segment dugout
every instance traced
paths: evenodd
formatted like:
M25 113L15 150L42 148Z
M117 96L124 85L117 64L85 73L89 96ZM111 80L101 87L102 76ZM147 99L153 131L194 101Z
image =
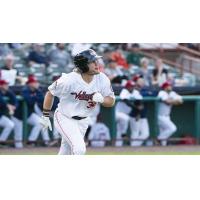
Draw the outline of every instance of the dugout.
M183 96L183 100L184 102L182 105L178 106L174 106L172 110L171 117L173 121L176 125L177 127L177 131L173 136L172 138L178 138L185 134L195 137L197 140L199 144L200 140L200 96ZM157 118L158 101L157 97L144 97L144 101L148 109L147 114L150 130L150 138L154 138L158 135ZM109 127L112 139L115 139L116 135L115 109L115 107L111 108L106 108L102 107L101 110L101 117L103 122ZM30 129L30 128L27 124L27 106L22 97L21 96L17 96L18 99L22 105L23 113L23 136L24 142L26 142L28 137L28 133ZM12 140L13 138L13 134L12 134L9 139ZM120 100L117 96L116 101ZM50 132L50 136L52 135Z
M183 104L178 106L173 106L171 114L171 118L176 125L177 129L176 133L171 137L173 138L179 138L183 136L184 135L188 135L193 137L196 138L196 139L199 144L200 140L200 96L183 96ZM144 97L144 101L146 105L148 110L147 112L148 122L149 120L150 136L151 138L155 138L158 135L157 116L158 105L159 101L157 97ZM106 123L110 129L111 134L112 138L116 138L116 123L114 119L115 107L114 107L110 109L104 108L102 106L102 114L104 123ZM120 99L118 98L115 100L117 101Z

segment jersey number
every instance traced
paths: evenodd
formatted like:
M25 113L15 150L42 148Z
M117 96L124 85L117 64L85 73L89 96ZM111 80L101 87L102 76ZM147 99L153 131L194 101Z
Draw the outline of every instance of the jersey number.
M87 108L91 108L95 107L96 103L92 101L88 101L88 103Z

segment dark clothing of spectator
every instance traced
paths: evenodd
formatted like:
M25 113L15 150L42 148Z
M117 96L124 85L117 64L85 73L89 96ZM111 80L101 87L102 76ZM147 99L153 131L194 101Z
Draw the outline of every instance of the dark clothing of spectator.
M39 64L45 64L47 66L49 63L47 55L45 53L41 52L32 51L32 53L31 51L28 57L28 60L31 61L32 61Z
M153 69L152 73L153 75L153 77L157 77L158 73L158 69ZM166 74L167 77L168 73L167 69L163 69L161 73L162 74Z
M116 76L116 77L112 79L111 83L114 84L121 84L123 80L128 80L128 77L125 75L121 76Z
M12 49L20 49L22 46L22 44L20 43L8 43L9 48Z

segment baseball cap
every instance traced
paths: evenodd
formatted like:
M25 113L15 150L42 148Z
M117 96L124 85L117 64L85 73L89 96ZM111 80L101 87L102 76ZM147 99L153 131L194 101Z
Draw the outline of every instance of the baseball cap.
M0 80L0 85L2 86L3 85L7 85L9 83L5 80Z
M143 78L143 76L138 74L134 76L133 75L132 81L137 82L139 78Z
M132 80L128 80L125 85L125 89L126 88L134 87L135 85L135 84Z
M27 84L36 83L38 83L38 81L35 76L32 76L32 75L28 77L28 79Z
M161 86L162 89L164 89L168 87L168 86L172 86L173 85L169 82L168 81L164 82Z

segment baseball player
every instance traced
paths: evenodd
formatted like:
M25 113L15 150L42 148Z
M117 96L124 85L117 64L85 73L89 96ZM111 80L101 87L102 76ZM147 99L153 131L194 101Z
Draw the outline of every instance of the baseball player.
M131 111L131 107L127 105L126 100L130 99L131 98L131 94L133 90L135 84L134 83L134 82L129 80L129 81L126 82L125 86L120 93L119 98L120 96L120 100L116 105L116 111L115 116L116 114L117 130L117 134L116 139L115 146L119 147L123 145L123 135L124 137L127 133L129 122L130 118L129 115Z
M132 92L131 97L134 98L134 102L132 106L132 109L130 113L130 120L131 138L132 140L130 144L132 145L130 146L141 146L144 142L149 136L149 126L147 116L147 110L142 100L143 100L143 96L141 95L140 91L144 86L144 81L143 77L139 76L137 76L134 78L136 86Z
M27 104L28 111L28 115L27 122L29 124L33 127L28 138L28 143L34 145L36 141L39 136L40 132L41 132L43 140L45 145L48 145L50 139L48 134L48 130L43 130L43 127L40 122L40 116L38 115L36 110L37 106L39 106L43 103L44 97L43 93L41 92L39 88L39 84L37 80L34 76L29 76L29 78L27 82L27 86L23 89L22 94L23 97Z
M46 128L51 128L51 123L49 119L49 115L53 101L55 95L58 97L60 101L54 115L54 123L56 128L62 137L61 145L59 153L61 155L70 155L74 154L78 155L85 154L86 148L84 140L84 136L90 122L90 116L94 111L96 104L101 104L105 107L112 107L115 102L115 98L114 93L112 89L110 81L107 76L99 71L98 59L102 56L98 56L94 50L89 49L81 52L74 57L75 68L73 72L67 74L63 73L61 77L51 85L48 88L49 91L47 92L44 100L43 109L43 115L41 119L41 124Z
M175 124L171 121L170 116L171 110L173 105L178 105L183 103L182 97L172 90L172 85L168 82L164 82L161 87L161 91L159 92L158 97L160 100L158 111L158 120L159 134L157 138L157 139L161 141L161 145L164 146L168 145L167 144L167 140L172 134L176 132L177 128Z
M15 147L17 148L21 148L23 147L22 142L22 132L16 132L15 130L14 123L11 119L15 118L13 116L15 112L16 107L18 106L18 102L14 93L10 90L8 85L9 83L4 80L0 80L0 126L5 127L0 135L0 140L1 142L5 142L8 138L14 128L14 133ZM7 100L4 99L7 98Z
M23 120L24 111L23 108L23 102L21 101L19 101L15 111L14 113L15 114L11 116L11 119L14 123L14 130L15 140L19 142L16 143L15 141L15 147L18 148L23 148Z

